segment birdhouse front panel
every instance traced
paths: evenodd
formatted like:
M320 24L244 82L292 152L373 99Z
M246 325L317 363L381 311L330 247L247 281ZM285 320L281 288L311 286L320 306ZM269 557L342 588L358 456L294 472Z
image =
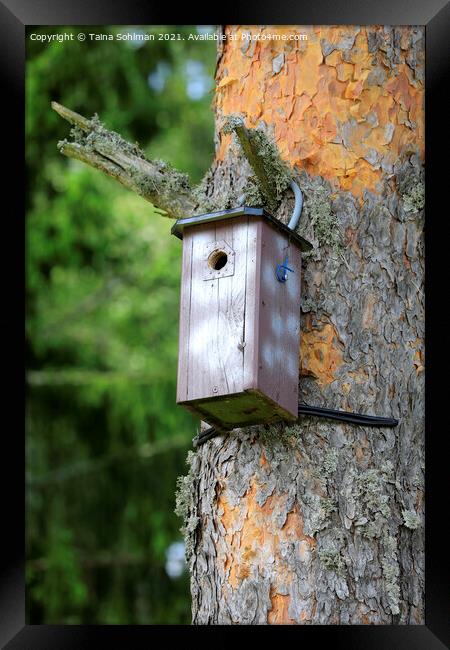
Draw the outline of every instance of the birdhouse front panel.
M298 382L300 323L301 238L292 234L285 226L280 227L261 210L244 208L235 215L225 215L223 219L209 215L209 221L190 219L183 229L183 254L181 292L177 401L212 425L225 429L265 422L296 419L298 414Z
M247 359L245 337L246 293L247 284L254 285L255 254L247 267L247 258L251 253L248 240L248 216L216 223L192 226L184 231L181 300L180 341L177 400L182 403L241 393L244 389Z

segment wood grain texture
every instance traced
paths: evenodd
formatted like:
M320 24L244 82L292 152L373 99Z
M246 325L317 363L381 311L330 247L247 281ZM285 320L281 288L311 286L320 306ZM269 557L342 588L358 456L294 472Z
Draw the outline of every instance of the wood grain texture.
M260 303L261 261L262 219L249 219L247 246L247 269L246 292L245 315L245 336L246 346L244 352L244 379L243 384L244 390L257 389L257 381L259 358L259 332L258 309Z
M300 250L296 245L289 241L288 237L272 228L267 222L262 222L260 297L257 315L259 331L259 359L257 379L257 388L297 418L298 412L298 385L300 329L300 293L301 263ZM281 284L276 278L276 266L284 263L286 256L293 272L287 271L288 280Z
M206 263L204 258L205 246L216 240L215 228L208 225L193 226L193 252L192 259L190 324L189 328L188 385L188 400L227 393L227 380L219 361L221 352L216 334L218 315L218 279L204 281L204 268Z
M216 240L226 240L235 252L235 267L233 276L219 278L218 283L217 325L215 334L220 348L219 362L226 380L228 394L237 393L243 390L244 357L245 347L245 303L246 289L248 216L216 223Z
M192 231L187 230L185 234L183 242L181 279L180 300L179 333L177 388L177 402L181 402L187 399L188 395L188 377L189 355L189 340L190 318L191 296L191 285L193 240Z
M243 391L244 367L244 325L247 265L247 238L248 218L244 217L210 224L196 225L186 229L184 245L191 246L190 270L183 267L182 290L182 304L180 330L184 332L180 340L180 358L187 354L186 366L180 365L183 376L179 378L178 402L193 401L237 393ZM205 279L205 269L208 265L208 254L217 242L220 249L220 242L225 242L234 251L234 269L232 274ZM187 377L187 390L183 389L184 376ZM190 304L187 310L187 300Z
M243 216L186 228L184 247L180 333L178 403L188 407L213 425L229 428L257 423L268 423L297 417L298 363L300 309L300 250L287 236L271 226L264 218ZM212 273L208 261L219 249L228 255L227 265ZM286 283L279 283L276 277L276 266L285 262L286 256L292 270Z

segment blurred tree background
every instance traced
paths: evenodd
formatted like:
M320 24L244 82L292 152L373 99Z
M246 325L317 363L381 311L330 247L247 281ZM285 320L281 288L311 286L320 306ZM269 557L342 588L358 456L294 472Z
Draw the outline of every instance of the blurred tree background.
M55 145L67 136L70 127L49 106L53 99L88 117L97 112L106 127L139 144L151 158L162 158L189 174L197 183L211 163L213 151L213 115L211 108L215 54L214 41L162 40L145 42L77 40L77 33L147 32L156 34L213 32L212 27L54 27L28 27L26 91L27 233L27 408L26 412L27 488L26 544L27 560L27 623L38 624L190 624L190 596L178 519L173 512L176 477L185 473L185 460L197 422L175 404L181 243L169 233L173 222L158 215L151 205L95 170L60 155ZM29 34L74 33L75 40L48 44L30 40Z

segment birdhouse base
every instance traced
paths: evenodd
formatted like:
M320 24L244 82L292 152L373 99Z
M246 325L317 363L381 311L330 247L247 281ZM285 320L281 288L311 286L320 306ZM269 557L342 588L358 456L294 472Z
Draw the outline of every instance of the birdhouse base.
M243 392L185 402L178 402L191 412L218 429L229 430L239 427L248 426L256 424L270 424L282 421L296 421L296 416L256 389L250 389Z

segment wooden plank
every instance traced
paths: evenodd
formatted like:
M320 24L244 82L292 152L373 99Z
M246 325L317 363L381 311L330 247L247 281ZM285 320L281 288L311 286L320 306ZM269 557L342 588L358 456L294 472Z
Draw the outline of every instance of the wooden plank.
M260 361L258 367L258 388L271 399L294 415L298 413L298 370L300 307L300 252L294 243L288 241L288 237L272 228L268 223L263 222L261 253L261 277L258 350ZM277 281L275 273L276 266L284 262L287 253L290 267L294 269L294 273L288 272L288 279L284 284Z
M238 393L243 390L244 342L244 325L246 282L248 217L239 217L239 218L216 223L216 237L218 241L224 240L230 245L234 252L234 274L218 279L218 306L216 335L219 352L219 363L221 367L221 373L226 379L226 394Z
M288 290L281 293L281 301L280 310L282 319L285 325L283 336L283 349L284 357L281 361L281 396L277 403L297 416L298 412L299 353L300 347L300 317L301 295L301 251L294 241L289 241L287 250L290 268L294 269L293 273L288 272L288 280L283 286Z
M180 300L179 335L178 360L177 391L176 399L178 403L187 399L188 364L189 354L188 348L189 344L190 314L191 294L192 252L193 244L192 233L187 229L183 240L182 261Z
M284 291L285 287L277 281L275 271L277 264L283 261L285 239L278 233L269 228L267 224L263 222L262 231L261 258L261 282L259 328L259 345L258 388L278 403L280 396L279 384L280 378L280 369L279 358L281 354L280 347L280 340L282 329L280 310L280 291Z
M244 377L243 382L244 390L257 389L257 384L259 357L259 322L260 300L261 258L262 219L251 218L248 223L246 285L245 310L244 339L246 344L244 350Z
M247 229L248 217L192 227L194 240L193 249L190 337L189 350L188 399L191 400L225 395L243 390L243 355L242 346L244 331L245 290ZM224 240L234 251L234 274L221 277L205 280L205 266L207 262L204 252L209 244Z
M218 301L218 279L204 280L205 263L205 250L207 245L216 240L215 229L215 223L210 224L197 225L191 227L193 241L191 288L191 300L188 363L189 364L188 375L187 398L191 400L223 393L226 389L226 382L225 377L219 375L216 370L219 366L219 351L215 334L217 323Z

